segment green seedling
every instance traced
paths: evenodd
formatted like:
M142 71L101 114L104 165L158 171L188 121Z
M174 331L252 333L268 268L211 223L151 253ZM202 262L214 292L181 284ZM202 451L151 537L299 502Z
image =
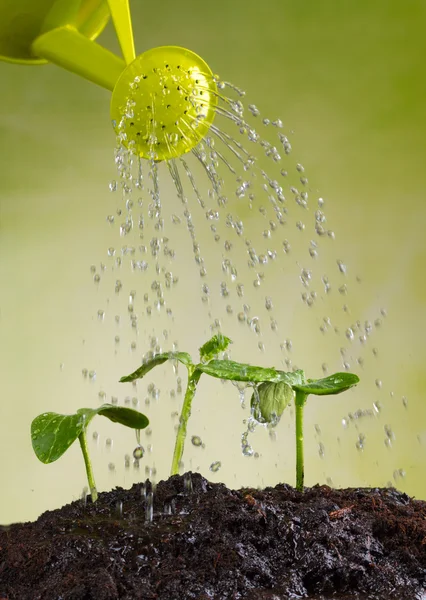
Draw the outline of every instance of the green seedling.
M132 409L105 404L96 409L83 408L78 410L76 414L70 415L64 415L50 412L39 415L32 421L31 428L32 445L35 453L39 460L45 464L49 464L59 459L74 442L78 437L83 455L92 501L96 501L98 496L91 463L89 455L86 435L87 427L95 415L101 415L113 421L134 429L139 430L146 428L150 422L146 416Z
M343 373L336 373L325 378L315 380L309 379L305 382L302 374L302 382L295 382L290 385L284 382L272 383L263 383L255 388L251 401L252 416L257 421L261 423L277 424L284 410L294 398L295 402L296 442L296 490L303 491L304 485L304 456L303 433L303 413L305 404L309 395L333 395L341 393L356 385L359 381L358 375L345 372Z
M226 350L232 340L218 333L199 349L200 363L193 363L190 354L183 352L165 352L149 358L135 371L129 375L121 378L119 382L130 382L143 377L155 367L171 360L184 364L188 372L188 380L179 422L172 463L171 474L178 474L183 454L188 422L191 412L191 407L198 383L203 373L219 379L243 382L254 384L254 391L251 404L252 417L260 423L276 425L286 407L295 397L296 413L296 488L302 491L304 482L303 437L303 408L309 394L322 395L340 393L357 384L359 380L358 376L348 373L339 373L323 379L315 380L306 380L303 371L284 372L273 368L265 368L217 358L218 354Z

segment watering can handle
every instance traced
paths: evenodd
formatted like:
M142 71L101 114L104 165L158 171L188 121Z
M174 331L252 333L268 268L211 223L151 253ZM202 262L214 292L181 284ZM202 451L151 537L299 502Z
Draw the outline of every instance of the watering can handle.
M129 0L107 0L116 32L125 61L119 58L114 54L80 33L71 25L66 25L52 29L36 38L32 45L32 50L37 57L43 58L53 63L77 74L109 90L113 90L116 82L127 65L135 59L135 51L129 5Z
M129 0L108 0L108 4L116 33L122 52L125 61L128 66L136 57L135 52L132 26L130 13Z

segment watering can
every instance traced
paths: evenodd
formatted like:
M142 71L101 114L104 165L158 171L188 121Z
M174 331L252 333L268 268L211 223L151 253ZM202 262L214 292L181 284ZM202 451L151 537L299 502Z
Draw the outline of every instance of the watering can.
M205 62L192 51L176 46L165 46L151 49L136 57L129 4L129 0L0 0L0 59L21 64L40 64L51 62L111 91L111 118L121 143L141 157L157 161L172 159L192 150L207 133L214 119L218 96L215 76ZM105 27L111 16L123 57L119 57L101 46L95 40Z

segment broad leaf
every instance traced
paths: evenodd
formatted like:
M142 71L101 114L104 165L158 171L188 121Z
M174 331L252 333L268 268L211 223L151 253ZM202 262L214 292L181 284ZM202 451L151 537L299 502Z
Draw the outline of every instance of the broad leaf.
M306 383L293 385L293 389L307 394L322 395L329 395L338 394L345 391L359 383L359 377L354 374L344 372L342 373L336 373L325 378L314 380L310 380Z
M105 404L96 409L84 408L78 410L76 415L63 415L51 412L41 414L32 421L31 428L32 445L36 455L40 461L46 464L51 463L59 459L86 428L96 414L104 416L113 421L134 429L145 429L149 423L148 417L132 409Z
M97 414L106 417L113 422L115 422L130 428L141 430L146 428L149 424L149 419L143 414L135 410L129 408L110 405L107 404L102 406L97 410Z
M212 360L205 364L200 364L196 366L197 369L211 376L222 379L245 382L263 383L267 381L274 382L284 381L290 385L303 382L303 371L287 372L279 371L273 368L264 368L247 364L234 362L229 360Z
M65 452L79 436L84 427L84 420L82 416L78 414L70 415L64 415L51 412L41 414L32 421L31 428L31 436L33 449L38 459L42 462L46 464L53 462L60 458Z
M251 405L253 417L260 423L268 423L277 424L284 410L294 397L294 392L290 385L284 382L275 383L271 382L264 382L257 387L252 396Z
M208 341L199 349L200 360L204 362L209 360L216 356L220 352L225 351L228 346L232 341L227 337L219 333L220 334L215 335Z
M135 371L129 375L123 376L120 380L120 382L131 382L137 379L143 378L147 373L155 367L164 363L168 360L177 360L187 366L192 365L191 356L185 352L165 352L157 355L145 362Z

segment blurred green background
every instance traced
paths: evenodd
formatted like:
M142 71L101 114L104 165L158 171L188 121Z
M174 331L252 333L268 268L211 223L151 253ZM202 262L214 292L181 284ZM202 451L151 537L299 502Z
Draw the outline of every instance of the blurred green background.
M293 130L292 147L309 175L310 185L326 199L327 215L336 233L335 257L344 257L351 275L363 278L350 300L356 319L374 318L384 306L388 314L377 338L378 358L361 372L362 384L353 396L314 404L306 410L306 485L331 481L336 486L385 485L390 482L410 494L426 499L426 417L424 360L425 300L426 81L424 74L426 4L420 0L392 1L273 0L202 3L194 0L158 3L133 0L132 9L137 53L164 44L180 45L196 51L221 77L245 89L249 99L271 118L281 117L287 130ZM116 380L138 362L129 352L114 354L113 327L97 321L97 310L109 308L113 316L119 308L113 292L114 273L106 286L94 286L89 265L107 262L106 248L119 242L104 218L116 209L107 184L116 176L113 161L114 136L109 121L109 93L52 65L28 67L1 63L0 145L0 385L1 523L32 519L44 511L79 497L86 480L77 446L55 465L42 466L32 453L29 432L30 420L45 409L66 412L98 402L99 392L122 397L133 392L117 389ZM202 454L188 443L184 466L231 485L264 485L294 478L293 420L288 416L280 425L274 445L262 433L252 442L261 455L257 461L240 456L241 411L237 405L238 426L220 404L199 401L190 433L200 434L207 445ZM99 489L131 484L145 476L143 463L140 472L124 472L122 456L134 448L134 435L106 423L94 428L115 439L113 449L92 450ZM173 444L172 410L179 410L178 404L158 403L149 413L153 424L152 451L146 462L157 468L157 479L167 477ZM194 329L187 333L188 298L177 290L174 305L178 318L174 328L182 350L194 350L209 332L198 297L190 311ZM297 360L320 377L319 365L340 350L310 343L307 312L295 310L293 339L303 347ZM342 428L341 417L357 408L369 408L379 400L382 406L381 414L359 427ZM98 42L119 53L114 31L110 23ZM384 445L384 425L390 425L395 435L391 449ZM96 369L97 379L91 384L81 378L82 368ZM367 436L363 453L355 448L359 430ZM216 459L224 464L217 474L210 473L207 466ZM258 354L243 358L277 364L275 356L260 359ZM277 294L286 313L285 294L277 280ZM394 470L403 469L406 477L394 479ZM318 443L324 443L324 459L319 456ZM373 384L377 377L384 382L380 390ZM107 468L110 460L117 466L114 473ZM256 233L256 219L248 224ZM167 196L175 202L171 188ZM402 396L409 398L405 409Z

